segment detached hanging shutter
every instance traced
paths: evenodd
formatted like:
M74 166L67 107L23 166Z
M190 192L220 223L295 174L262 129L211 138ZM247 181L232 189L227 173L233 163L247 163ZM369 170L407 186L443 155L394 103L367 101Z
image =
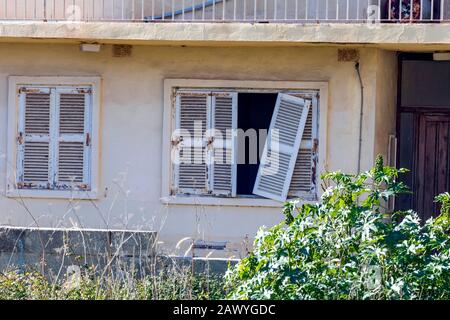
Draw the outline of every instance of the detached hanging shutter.
M318 142L317 135L317 126L318 106L317 95L311 95L305 98L313 101L309 110L308 115L297 158L293 174L289 191L289 196L299 197L313 200L316 196L316 170Z
M85 190L89 189L90 161L91 138L90 136L91 132L89 119L90 115L91 96L90 89L57 89L56 96L58 115L58 130L56 139L57 143L56 151L57 155L57 161L56 184L58 189L67 189L75 187Z
M49 188L50 182L49 171L50 173L50 156L51 112L52 98L50 89L46 88L36 88L28 87L19 89L20 117L18 126L19 136L17 137L18 147L17 184L19 188Z
M260 196L280 201L286 200L300 145L311 103L310 101L285 94L279 94L277 100L268 135L261 160L254 188L253 193Z
M178 91L176 95L176 131L172 137L172 152L174 163L174 185L172 189L172 194L201 194L206 193L208 188L207 183L206 147L206 141L205 136L206 130L209 126L209 113L211 97L209 92L194 92Z
M237 168L236 159L236 137L233 130L237 128L237 93L212 92L212 117L210 134L213 142L209 146L209 152L210 158L208 162L210 165L209 176L210 190L213 195L236 196L236 172Z

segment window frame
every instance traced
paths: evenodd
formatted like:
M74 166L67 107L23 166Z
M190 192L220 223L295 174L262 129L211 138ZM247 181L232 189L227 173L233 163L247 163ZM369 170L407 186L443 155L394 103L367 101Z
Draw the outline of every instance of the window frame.
M190 79L164 79L164 100L162 170L161 202L168 205L189 205L222 206L263 207L282 207L283 203L269 199L242 196L233 198L224 198L215 196L203 195L170 195L171 181L173 174L173 167L171 163L171 136L172 132L175 128L175 116L176 112L175 103L176 98L175 93L178 89L195 91L200 90L223 91L252 92L258 93L271 92L273 93L282 92L286 93L298 91L318 91L320 99L320 111L318 117L319 130L318 133L319 144L318 157L316 172L327 171L327 136L328 82L324 81L278 81L212 80ZM320 185L320 175L317 173L316 182L316 186ZM300 199L303 203L311 202L311 199ZM320 196L321 190L316 188L317 196Z
M6 196L12 198L42 198L91 200L92 199L98 199L100 183L100 131L101 99L100 93L101 87L101 77L97 76L36 76L32 77L26 76L10 76L8 79L8 107L7 160L6 191ZM19 101L18 92L19 88L28 86L33 87L54 87L58 88L77 87L89 87L92 89L91 104L91 120L90 124L91 128L90 137L91 142L90 173L90 190L69 190L47 189L29 189L17 188L17 160L18 156L17 139L19 128L20 105Z

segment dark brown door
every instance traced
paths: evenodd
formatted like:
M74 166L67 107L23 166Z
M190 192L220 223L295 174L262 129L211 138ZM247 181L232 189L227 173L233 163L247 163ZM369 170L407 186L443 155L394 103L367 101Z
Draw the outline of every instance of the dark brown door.
M425 220L432 216L436 216L439 212L439 209L434 201L434 197L439 194L450 190L450 114L441 114L423 113L418 116L417 140L414 171L414 194L413 199L414 207L421 216Z

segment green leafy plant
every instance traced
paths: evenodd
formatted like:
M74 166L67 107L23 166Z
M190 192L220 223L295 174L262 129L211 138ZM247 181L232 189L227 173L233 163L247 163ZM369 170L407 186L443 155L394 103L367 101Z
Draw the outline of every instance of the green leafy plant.
M13 270L9 270L3 273L0 273L0 300L10 299L11 300L20 300L24 299L37 300L35 299L44 300L49 299L52 295L52 287L45 277L38 273L34 272L20 272Z
M323 175L324 191L321 203L300 205L297 201L287 203L284 209L285 221L269 229L261 228L255 239L253 252L228 271L226 277L227 284L230 289L229 297L236 299L450 299L450 248L449 219L450 197L448 193L440 195L435 199L441 203L442 208L440 217L422 223L415 212L389 212L385 206L389 198L408 191L405 185L397 181L398 176L407 170L383 166L383 159L378 157L374 169L357 175L334 172Z

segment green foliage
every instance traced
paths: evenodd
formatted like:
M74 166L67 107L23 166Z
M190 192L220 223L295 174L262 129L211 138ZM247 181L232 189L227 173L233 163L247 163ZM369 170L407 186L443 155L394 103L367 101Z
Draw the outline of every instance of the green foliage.
M14 271L8 271L4 273L0 273L0 300L10 299L12 300L31 299L33 300L37 299L41 300L48 299L52 294L52 289L50 283L40 274L32 272L26 272L22 273Z
M439 202L441 205L441 215L447 215L447 217L450 213L450 193L446 192L446 193L441 194L436 197L436 202Z
M322 178L325 188L321 203L300 205L297 201L285 204L284 213L286 217L284 222L269 229L263 228L258 232L254 245L254 251L234 267L229 269L226 276L227 284L231 290L228 297L238 299L450 299L450 248L449 219L450 197L448 193L438 196L436 200L442 204L442 214L437 218L421 223L417 214L411 211L390 213L384 207L389 198L408 191L405 185L396 181L399 174L407 170L383 167L383 159L379 157L374 168L357 176L339 172L327 173Z
M62 300L103 300L107 299L120 300L150 300L191 299L195 300L210 299L222 299L225 295L222 276L214 274L199 274L193 275L188 268L169 267L154 274L143 277L128 277L113 279L107 276L103 277L89 270L85 270L79 275L70 274L64 279L56 284L51 282L39 272L35 271L20 272L16 270L11 270L0 273L0 300L51 300L55 299Z

